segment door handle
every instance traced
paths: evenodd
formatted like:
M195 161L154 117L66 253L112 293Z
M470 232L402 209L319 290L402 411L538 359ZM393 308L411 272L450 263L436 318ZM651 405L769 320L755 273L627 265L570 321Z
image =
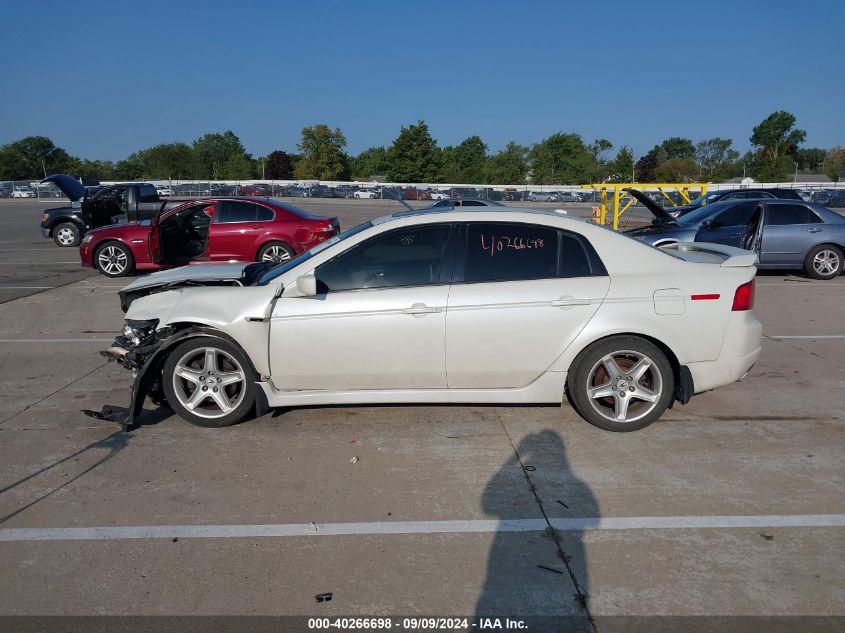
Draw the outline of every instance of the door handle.
M550 305L554 307L569 308L574 307L580 305L590 305L590 299L577 299L571 296L563 296L558 299L550 301Z
M252 229L257 229L261 228L260 225L254 224L249 227Z
M427 314L443 312L441 307L429 307L422 303L414 303L411 307L402 309L402 314L412 315L419 318Z
M818 228L812 228L807 230L810 233L817 233L822 231L822 229Z

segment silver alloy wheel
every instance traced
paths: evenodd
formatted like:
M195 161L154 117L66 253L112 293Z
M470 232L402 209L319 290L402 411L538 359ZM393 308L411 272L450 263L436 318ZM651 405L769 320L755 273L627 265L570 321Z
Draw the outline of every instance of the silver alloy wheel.
M75 240L75 235L73 230L67 227L59 229L56 233L56 237L59 243L63 246L72 246Z
M278 263L290 260L291 256L289 252L286 249L279 245L272 245L265 250L262 256L262 262L271 262Z
M653 360L641 352L630 350L620 350L607 355L597 361L588 373L586 389L590 404L596 412L606 419L614 422L629 423L642 419L657 407L663 390L663 379L659 369Z
M98 264L101 270L109 274L115 275L123 273L126 269L128 265L128 259L126 253L120 248L113 245L109 245L100 250L98 256Z
M821 275L830 275L834 273L839 269L840 261L838 253L830 249L825 249L820 251L814 256L812 264L815 271Z
M181 405L195 415L211 419L223 417L237 408L247 394L247 385L246 374L238 361L231 355L220 349L212 347L204 347L192 350L183 355L177 363L172 376L174 392Z

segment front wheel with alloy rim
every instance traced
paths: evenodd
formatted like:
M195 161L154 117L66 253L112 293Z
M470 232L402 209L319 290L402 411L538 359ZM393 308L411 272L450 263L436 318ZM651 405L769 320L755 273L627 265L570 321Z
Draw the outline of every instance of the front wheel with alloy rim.
M840 275L843 265L843 254L841 249L834 245L819 245L810 250L804 262L804 270L811 277L816 279L827 280L832 279Z
M255 400L254 373L248 360L240 348L226 340L212 337L199 337L185 342L175 347L165 361L162 373L162 384L169 405L178 415L192 424L204 427L225 427L241 422L253 408Z
M80 229L75 224L69 223L63 223L54 228L53 235L54 242L61 247L71 247L78 246L80 241L81 233Z
M257 257L257 262L266 262L279 263L290 260L295 254L292 248L286 244L279 241L274 241L266 244L261 247L258 252Z
M569 373L567 385L571 400L579 414L593 425L609 431L626 432L642 429L657 420L672 402L674 387L674 375L672 367L665 354L651 342L635 336L614 336L591 345L575 359Z
M119 242L107 242L99 247L94 256L94 264L101 273L108 277L121 277L130 274L134 269L134 259L130 250L123 244Z

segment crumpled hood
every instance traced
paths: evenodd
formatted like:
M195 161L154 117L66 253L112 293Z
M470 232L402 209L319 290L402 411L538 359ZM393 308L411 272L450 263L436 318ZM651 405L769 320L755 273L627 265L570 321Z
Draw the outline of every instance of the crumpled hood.
M120 290L120 294L132 291L186 281L195 281L200 282L222 280L238 280L242 278L246 267L251 266L250 262L242 263L208 264L191 265L152 273L144 277L140 277Z
M71 202L75 202L84 197L86 193L86 189L84 185L74 178L65 174L55 174L43 179L40 183L53 183L69 198Z

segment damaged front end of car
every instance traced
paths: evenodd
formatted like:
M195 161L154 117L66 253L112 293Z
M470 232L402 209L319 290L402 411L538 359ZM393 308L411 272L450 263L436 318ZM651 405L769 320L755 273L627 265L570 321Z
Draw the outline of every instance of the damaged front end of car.
M187 333L179 333L169 326L158 328L159 319L149 320L127 320L122 332L108 349L101 351L100 355L111 361L115 361L125 368L133 372L134 379L128 408L105 404L100 412L85 410L86 414L99 419L119 423L124 431L134 428L138 415L142 412L145 399L148 395L156 405L167 406L161 383L161 368L165 351L175 342L182 339Z

